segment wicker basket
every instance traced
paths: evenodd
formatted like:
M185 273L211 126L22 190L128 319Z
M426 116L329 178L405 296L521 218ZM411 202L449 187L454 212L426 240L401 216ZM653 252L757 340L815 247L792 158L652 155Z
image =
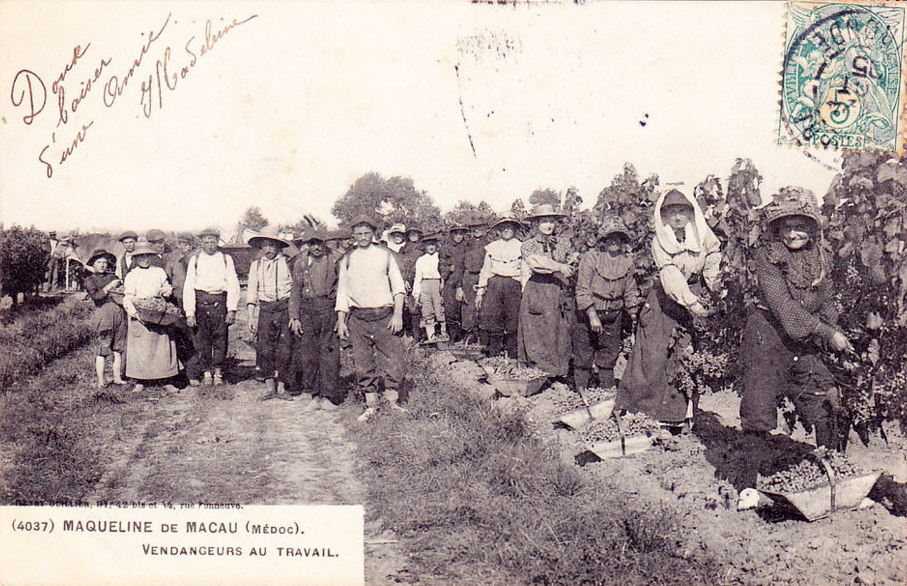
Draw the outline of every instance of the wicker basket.
M172 325L178 321L180 316L178 313L170 313L163 311L150 310L142 307L135 307L139 318L144 324L166 326Z

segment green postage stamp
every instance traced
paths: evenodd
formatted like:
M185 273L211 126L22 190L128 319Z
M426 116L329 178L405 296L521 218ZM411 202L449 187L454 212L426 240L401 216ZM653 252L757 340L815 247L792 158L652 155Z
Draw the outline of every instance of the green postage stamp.
M885 152L905 152L905 102L904 55L906 2L879 2L869 3L792 1L788 5L784 56L781 74L781 88L778 138L779 144Z

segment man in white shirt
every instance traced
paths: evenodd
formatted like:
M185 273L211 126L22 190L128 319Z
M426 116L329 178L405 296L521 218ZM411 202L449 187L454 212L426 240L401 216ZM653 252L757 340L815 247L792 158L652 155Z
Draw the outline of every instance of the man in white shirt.
M352 346L354 363L360 389L365 393L366 408L359 418L363 423L375 414L378 404L378 381L380 375L384 381L384 397L394 409L405 411L399 404L399 389L404 379L404 353L402 340L398 335L403 329L403 307L406 294L405 284L394 254L387 248L373 242L378 225L366 216L358 216L351 225L355 246L338 261L338 287L335 308L337 315L337 333L341 339L350 339Z
M517 354L517 334L523 282L526 272L521 252L522 243L514 237L521 223L509 212L501 216L492 228L498 230L500 238L485 246L485 259L479 275L475 304L480 313L481 328L487 337L488 343L486 349L487 354L491 356L498 355L504 350L513 358Z
M261 249L262 255L250 264L247 288L247 305L250 331L257 335L256 360L261 375L265 377L266 393L261 400L276 398L288 401L292 400L285 387L286 382L291 382L290 356L289 301L292 284L292 277L287 257L282 253L290 243L279 235L276 227L269 226L262 229L258 235L249 239L249 245Z
M438 233L430 233L423 237L422 242L425 248L425 253L416 260L412 293L417 307L421 308L421 321L420 325L426 332L426 343L444 342L449 341L447 332L445 315L441 290L441 275L439 270ZM440 324L440 333L436 336L436 324Z
M199 374L204 373L203 383L219 385L223 383L222 367L226 358L228 326L235 321L239 298L240 288L232 257L218 250L219 229L207 228L200 233L201 250L191 256L188 263L183 295L184 307L189 327L195 329L195 355L187 368L191 386L199 385Z

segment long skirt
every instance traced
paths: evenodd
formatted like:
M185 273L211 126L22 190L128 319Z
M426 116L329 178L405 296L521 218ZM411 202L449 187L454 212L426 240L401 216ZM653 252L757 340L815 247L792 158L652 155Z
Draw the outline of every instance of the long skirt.
M642 412L659 421L679 423L686 419L687 407L687 397L677 389L671 382L679 357L680 348L673 348L675 330L683 323L689 324L691 318L688 310L667 297L660 283L655 282L640 313L635 342L617 393L615 408L635 412Z
M563 285L555 277L548 275L534 275L525 286L520 307L518 334L518 347L519 359L528 365L556 376L565 376L568 372L571 355L570 325L564 301Z
M153 380L167 378L178 375L179 367L175 342L170 333L170 328L156 325L147 325L135 318L130 317L128 323L126 373L127 377L142 380Z

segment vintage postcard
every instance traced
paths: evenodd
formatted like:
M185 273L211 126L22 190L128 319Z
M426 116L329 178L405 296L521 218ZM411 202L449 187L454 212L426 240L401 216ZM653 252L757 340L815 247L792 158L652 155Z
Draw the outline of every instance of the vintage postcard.
M575 584L902 583L907 572L907 195L905 55L907 3L894 1L681 2L519 1L433 2L2 0L0 18L0 584Z

